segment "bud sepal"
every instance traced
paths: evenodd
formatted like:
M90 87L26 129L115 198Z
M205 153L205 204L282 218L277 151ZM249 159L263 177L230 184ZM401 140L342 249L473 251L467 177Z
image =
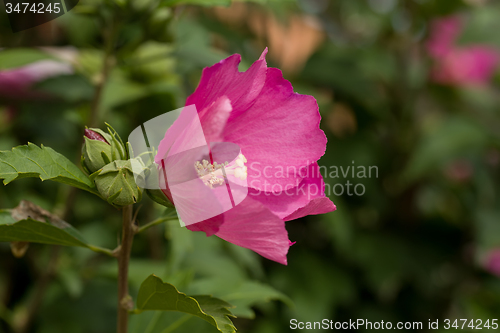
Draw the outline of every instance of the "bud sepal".
M104 200L116 207L127 206L139 202L142 198L142 189L137 186L134 176L132 167L131 160L115 160L105 166L101 169L91 175L90 177L95 183L100 194Z

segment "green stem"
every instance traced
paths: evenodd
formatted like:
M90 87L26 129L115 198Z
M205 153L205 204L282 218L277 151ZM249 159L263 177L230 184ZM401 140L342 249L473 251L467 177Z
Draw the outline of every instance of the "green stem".
M133 306L132 300L128 292L128 273L131 250L134 234L132 212L132 205L123 207L122 236L122 240L119 252L118 253L118 308L117 329L117 333L127 333L128 327L128 320L129 310L131 310Z
M138 228L136 233L140 233L146 230L151 227L164 223L170 220L174 220L177 219L177 215L175 214L176 215L171 215L161 218L157 219L142 226Z
M88 245L88 248L93 251L97 253L99 253L107 255L112 257L116 257L116 252L112 250L104 248L97 246L92 245Z

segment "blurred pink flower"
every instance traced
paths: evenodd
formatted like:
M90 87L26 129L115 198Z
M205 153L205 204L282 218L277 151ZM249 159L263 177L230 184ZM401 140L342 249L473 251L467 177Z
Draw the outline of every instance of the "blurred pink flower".
M291 245L284 222L312 214L321 214L333 211L337 208L324 194L325 186L317 162L326 150L326 136L319 126L321 120L316 100L311 96L294 93L291 83L284 79L281 70L267 67L265 58L267 48L260 58L245 72L239 72L240 55L234 55L204 70L198 88L186 101L186 106L195 105L206 142L210 144L216 142L236 144L239 148L235 154L237 158L225 168L229 184L232 189L240 187L247 193L237 205L223 213L187 226L191 231L204 231L208 236L215 235L227 241L252 250L265 257L283 264L287 263L286 255ZM166 158L173 146L168 143L175 135L184 145L192 136L174 123L160 144L156 160L169 162ZM225 190L226 186L205 178L204 173L198 173L200 186L201 198L206 198L205 191ZM167 186L163 186L163 191L173 204L172 192ZM182 123L189 107L185 107L178 120L178 124ZM188 204L190 211L201 209ZM215 154L216 146L212 146L210 155ZM175 166L164 165L165 169L175 169ZM199 164L197 169L206 169ZM187 139L182 138L182 130ZM173 175L167 172L166 177Z
M460 17L456 16L451 16L438 19L431 23L430 30L430 35L426 45L429 53L432 57L438 58L446 55L454 48L454 44L460 33L463 27Z
M499 54L495 49L484 46L472 46L467 48L455 49L446 54L443 58L437 60L432 76L433 80L439 83L454 85L481 84L487 83L492 77L500 59Z
M68 64L51 60L42 60L22 67L0 71L0 96L11 99L30 98L38 95L30 91L30 89L34 83L56 76L73 73L72 67Z
M491 273L495 275L500 277L500 249L497 248L490 251L487 255L486 261L484 265L484 268Z
M460 33L463 27L461 19L456 16L452 16L439 19L431 24L431 31L429 39L427 43L427 50L429 54L435 61L431 77L437 83L452 85L480 85L488 83L497 68L500 58L500 52L496 49L487 45L474 45L460 46L456 45L456 40Z

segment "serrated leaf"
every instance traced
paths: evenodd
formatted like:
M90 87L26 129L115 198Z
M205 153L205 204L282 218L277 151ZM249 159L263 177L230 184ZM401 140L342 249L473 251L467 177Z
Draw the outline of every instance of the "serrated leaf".
M229 317L233 316L228 309L233 307L233 306L219 299L209 296L195 296L191 297L179 292L174 286L168 283L164 283L158 276L151 275L141 285L137 299L137 312L148 310L165 311L175 311L187 313L198 317L208 322L217 328L220 332L227 333L234 333L236 330Z
M236 317L228 309L233 307L233 305L214 297L207 295L198 295L196 296L190 296L197 301L201 308L204 313L214 318L217 324L216 327L219 331L228 333L237 331L235 327L229 317Z
M0 151L0 179L3 179L4 186L15 180L20 178L33 177L39 177L42 181L51 180L73 186L93 193L98 194L93 184L87 176L75 165L62 155L50 148L42 146L40 147L29 142L28 145L19 146L14 148L10 151Z

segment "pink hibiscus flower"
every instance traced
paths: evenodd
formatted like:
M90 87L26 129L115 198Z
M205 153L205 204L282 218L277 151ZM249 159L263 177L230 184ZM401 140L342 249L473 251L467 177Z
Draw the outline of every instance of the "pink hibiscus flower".
M469 45L462 47L455 45L456 40L460 34L463 28L463 22L459 17L454 16L437 19L431 26L431 31L429 39L426 46L430 56L434 58L435 62L431 77L437 83L452 85L483 85L489 82L494 73L500 59L500 55L499 51L492 47L485 45Z
M468 85L472 84L479 85L488 83L493 75L498 64L499 59L499 53L495 49L485 46L473 46L465 48L457 49L452 50L438 61L433 73L433 79L439 83L454 85Z
M72 67L68 64L51 60L42 60L22 67L1 71L0 72L0 96L1 96L11 99L28 98L38 96L38 94L34 94L30 89L34 83L41 81L48 78L60 75L69 74L73 73Z
M260 58L245 72L238 72L241 55L234 55L204 70L198 88L186 101L186 106L160 143L156 160L167 181L160 182L163 192L176 207L182 219L193 219L187 226L191 231L204 231L208 236L214 235L237 245L250 249L267 258L287 265L286 255L291 245L284 222L312 214L321 214L333 211L337 208L324 194L324 184L317 162L325 152L327 139L323 131L319 128L320 116L317 103L313 97L294 93L291 83L284 79L280 70L275 68L268 68L265 59L267 48ZM197 117L192 117L193 111Z
M463 27L463 23L460 17L456 16L451 16L438 19L432 22L430 28L430 35L426 45L428 51L431 56L435 58L443 57L450 52L454 48L454 44L457 38L458 38Z

